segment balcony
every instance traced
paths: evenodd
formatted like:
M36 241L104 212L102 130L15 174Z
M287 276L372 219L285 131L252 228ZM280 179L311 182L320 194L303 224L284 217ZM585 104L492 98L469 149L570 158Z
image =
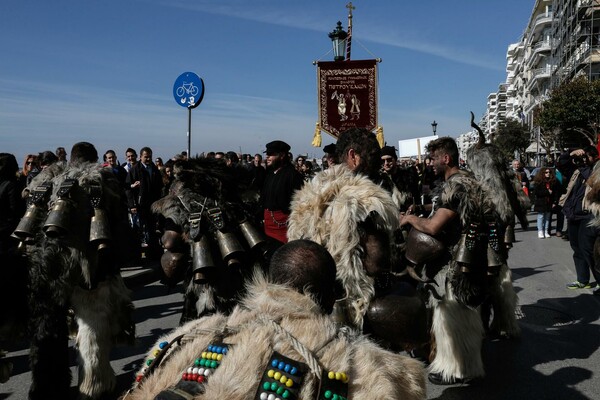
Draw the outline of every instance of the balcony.
M528 32L526 43L531 43L533 40L536 34L540 33L545 27L551 24L553 16L552 11L547 13L543 13L539 15L534 19L529 27L529 34Z
M550 79L552 73L556 67L548 65L542 68L536 69L531 71L531 77L527 83L527 88L529 92L535 85L539 84L543 81Z
M539 42L532 46L530 55L527 60L526 63L527 66L534 66L538 64L542 58L548 56L552 48L552 40L548 39Z

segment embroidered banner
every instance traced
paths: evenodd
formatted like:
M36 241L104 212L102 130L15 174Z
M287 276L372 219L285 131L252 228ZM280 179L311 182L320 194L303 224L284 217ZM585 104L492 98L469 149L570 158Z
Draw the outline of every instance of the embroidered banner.
M351 128L365 128L371 131L375 130L377 126L377 75L376 60L355 60L357 61L317 62L319 119L321 129L325 131L336 138L344 131Z

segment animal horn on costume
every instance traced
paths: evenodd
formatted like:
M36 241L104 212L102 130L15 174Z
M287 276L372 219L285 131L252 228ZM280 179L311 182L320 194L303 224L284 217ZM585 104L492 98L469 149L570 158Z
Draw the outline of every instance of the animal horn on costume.
M471 113L471 123L470 121L471 127L472 127L478 131L479 136L479 140L477 144L476 143L476 148L479 149L484 145L486 140L483 132L479 126L474 122L474 114L471 110L470 115Z

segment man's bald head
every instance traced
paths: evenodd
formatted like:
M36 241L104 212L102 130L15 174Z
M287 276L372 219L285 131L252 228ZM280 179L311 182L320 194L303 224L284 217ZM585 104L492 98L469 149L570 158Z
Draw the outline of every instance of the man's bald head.
M325 247L309 240L300 239L291 241L279 248L272 256L269 268L269 275L271 282L289 286L301 293L312 295L327 314L332 311L335 300L335 294L336 264L332 257Z

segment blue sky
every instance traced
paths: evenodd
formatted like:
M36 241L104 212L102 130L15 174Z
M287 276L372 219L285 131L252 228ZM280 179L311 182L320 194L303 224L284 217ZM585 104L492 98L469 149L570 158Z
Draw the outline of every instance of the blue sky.
M347 0L217 0L213 1L193 0L4 0L0 1L0 151L14 153L21 164L25 153L71 147L76 141L94 142L100 154L112 147L123 162L126 147L152 147L156 156L168 158L187 148L187 110L175 103L172 92L174 80L185 71L194 71L205 81L205 100L192 112L192 154L208 151L231 150L252 154L264 151L264 144L278 138L291 144L293 154L308 153L310 157L321 157L322 149L311 146L317 114L316 71L313 60L332 61L331 42L327 35L339 19L347 28ZM379 68L379 121L389 145L399 140L431 135L431 121L437 120L439 135L457 136L469 129L469 110L479 119L484 112L487 98L505 79L507 45L518 41L530 16L535 0L468 0L442 1L354 0L352 59L382 58ZM323 132L323 146L335 140Z

